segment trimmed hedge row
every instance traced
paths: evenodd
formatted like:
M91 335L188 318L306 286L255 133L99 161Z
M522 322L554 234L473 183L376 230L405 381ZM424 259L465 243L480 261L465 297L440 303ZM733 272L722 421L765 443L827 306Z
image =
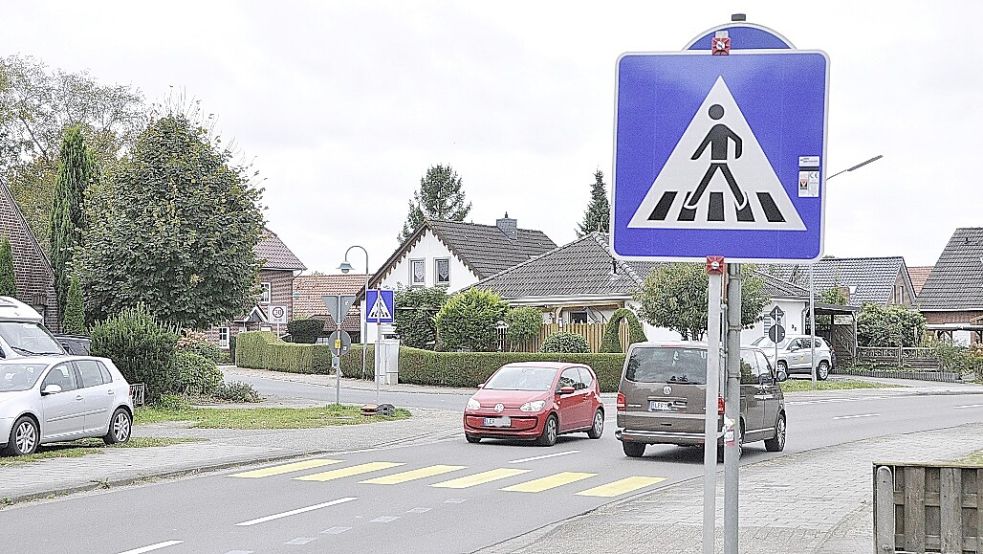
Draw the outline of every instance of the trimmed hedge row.
M583 364L591 367L597 375L602 392L613 392L617 391L626 354L608 353L533 353L511 352L438 352L401 346L399 357L399 382L413 384L471 388L485 382L495 370L508 363L525 362L562 362ZM305 345L281 342L270 332L248 332L237 335L236 363L239 367L267 369L297 373L330 373L331 355L327 345ZM374 346L369 344L366 359L366 373L362 373L361 345L354 344L349 353L341 359L342 375L352 378L373 379Z
M238 334L236 345L235 362L238 367L264 369L296 373L330 373L331 355L328 345L287 343L279 339L271 332L259 331Z

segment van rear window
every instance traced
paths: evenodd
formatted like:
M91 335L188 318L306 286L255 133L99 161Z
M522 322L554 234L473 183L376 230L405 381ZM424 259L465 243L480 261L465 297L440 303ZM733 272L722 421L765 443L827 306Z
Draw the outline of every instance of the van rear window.
M707 371L707 355L706 350L702 349L679 347L640 347L634 349L628 361L625 377L630 381L642 383L670 383L705 384Z

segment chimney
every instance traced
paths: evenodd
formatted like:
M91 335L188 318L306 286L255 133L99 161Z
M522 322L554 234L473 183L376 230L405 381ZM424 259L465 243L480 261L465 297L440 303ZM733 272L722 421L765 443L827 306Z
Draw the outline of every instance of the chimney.
M505 217L496 220L496 225L502 233L512 239L517 239L518 231L516 219L509 218L507 211L504 216Z

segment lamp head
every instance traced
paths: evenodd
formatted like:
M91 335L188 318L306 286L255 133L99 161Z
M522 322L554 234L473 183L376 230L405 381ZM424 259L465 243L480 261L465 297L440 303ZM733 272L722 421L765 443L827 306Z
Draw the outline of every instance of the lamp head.
M343 274L347 274L355 268L346 260L339 265L338 268Z

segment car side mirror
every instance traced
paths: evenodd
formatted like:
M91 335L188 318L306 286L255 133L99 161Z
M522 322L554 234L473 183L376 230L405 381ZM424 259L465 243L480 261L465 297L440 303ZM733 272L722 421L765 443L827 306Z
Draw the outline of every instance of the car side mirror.
M558 392L559 394L564 395L572 394L575 392L575 388L571 386L565 386L560 388Z
M54 384L50 384L45 386L41 392L42 395L48 395L60 393L64 390L58 385Z
M759 374L759 384L764 385L769 384L773 384L775 380L773 376L769 374Z
M479 384L477 386L478 389L481 389L486 385L483 383Z

